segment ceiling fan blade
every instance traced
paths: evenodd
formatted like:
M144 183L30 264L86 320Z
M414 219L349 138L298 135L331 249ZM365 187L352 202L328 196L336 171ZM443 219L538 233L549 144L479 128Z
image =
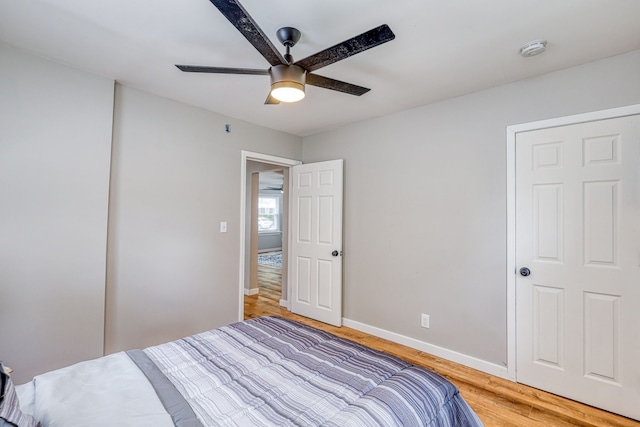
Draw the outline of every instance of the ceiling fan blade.
M303 68L309 72L311 72L364 51L392 40L396 37L388 26L384 24L336 45L294 63Z
M369 91L370 89L352 84L333 79L310 73L307 73L306 78L306 84L337 91L353 95L360 96Z
M177 68L184 72L214 73L225 74L237 74L260 75L270 75L268 70L253 69L239 68L217 67L200 66L186 65L176 65Z
M269 92L269 94L265 101L265 105L275 105L280 104L280 101L275 98L271 95L271 92Z
M253 19L237 0L209 0L240 32L262 55L271 65L287 64L282 55L271 42Z

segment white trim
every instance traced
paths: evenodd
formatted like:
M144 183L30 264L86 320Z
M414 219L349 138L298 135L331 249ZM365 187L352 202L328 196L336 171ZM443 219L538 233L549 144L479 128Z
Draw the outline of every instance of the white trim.
M392 332L349 319L343 317L343 325L350 328L381 338L425 352L444 359L496 376L503 378L507 378L507 370L504 366L498 365L467 355L422 341Z
M244 295L246 296L250 296L255 295L259 293L259 288L247 289L246 287L244 290Z
M284 299L280 299L279 303L281 307L282 306L286 308L289 309L289 305L288 300Z
M506 167L507 173L506 179L507 195L507 220L506 224L507 228L507 272L506 277L507 313L507 364L508 378L516 382L516 313L515 274L516 270L515 259L515 232L516 228L515 221L515 143L516 131L511 127L507 127Z
M240 321L244 320L244 306L245 250L246 207L246 185L247 161L253 161L291 168L291 167L302 163L301 161L254 152L241 150L240 205L240 231L239 283L238 320Z
M594 121L640 114L640 104L628 106L580 114L526 123L508 126L507 131L511 130L515 133L527 131L561 126Z
M516 319L516 254L515 250L516 238L515 173L515 146L517 133L554 127L640 114L640 104L628 106L575 115L527 123L508 126L506 130L507 182L507 317L507 364L508 378L515 381L517 372L516 359L516 342L517 338Z

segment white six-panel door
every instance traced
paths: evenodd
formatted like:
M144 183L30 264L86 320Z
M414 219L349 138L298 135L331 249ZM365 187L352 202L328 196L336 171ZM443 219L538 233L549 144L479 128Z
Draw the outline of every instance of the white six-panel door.
M289 282L291 289L291 310L295 313L337 326L341 326L342 314L342 216L343 194L343 160L323 162L299 165L292 168L291 202Z
M516 268L530 268L530 276L516 275L517 323L517 381L640 420L640 115L520 133L516 138Z

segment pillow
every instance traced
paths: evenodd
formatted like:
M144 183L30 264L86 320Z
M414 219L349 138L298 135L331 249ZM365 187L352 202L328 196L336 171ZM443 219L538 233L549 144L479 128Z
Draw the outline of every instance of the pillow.
M34 427L40 426L31 416L22 412L20 408L18 398L16 394L14 386L9 375L5 370L4 366L0 363L0 427L5 426Z

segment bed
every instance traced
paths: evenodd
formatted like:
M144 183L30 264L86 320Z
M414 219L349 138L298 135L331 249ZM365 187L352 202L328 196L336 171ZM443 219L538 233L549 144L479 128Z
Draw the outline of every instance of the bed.
M441 376L395 357L294 321L278 317L262 317L233 324L149 348L117 353L36 376L31 382L14 388L9 377L4 388L4 397L0 405L0 426L9 419L20 426L107 426L261 426L482 426L480 420L464 400L455 386Z

